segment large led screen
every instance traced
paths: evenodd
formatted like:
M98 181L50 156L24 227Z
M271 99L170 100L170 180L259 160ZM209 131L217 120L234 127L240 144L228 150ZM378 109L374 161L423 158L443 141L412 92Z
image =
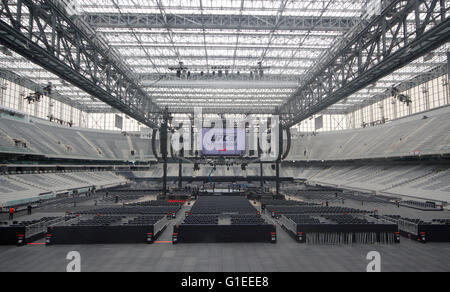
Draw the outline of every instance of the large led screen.
M210 156L229 156L244 155L246 148L246 133L245 129L234 128L232 129L210 128L204 128L202 132L203 136L202 143L202 151L203 155Z

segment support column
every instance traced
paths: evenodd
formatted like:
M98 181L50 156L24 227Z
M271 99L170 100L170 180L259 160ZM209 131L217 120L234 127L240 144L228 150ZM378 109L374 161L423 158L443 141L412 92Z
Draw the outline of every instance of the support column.
M163 165L163 195L164 199L166 198L167 194L167 160L164 160Z
M283 130L281 117L280 115L279 128L279 144L278 148L279 150L279 154L276 163L276 193L278 197L280 194L280 174L279 169L283 154ZM291 130L288 127L287 131Z
M262 153L260 137L263 135L258 135L256 141L257 150L258 156L260 160L260 186L263 187L264 187L263 170L262 157ZM261 130L262 129L258 130L261 131Z
M192 155L193 157L195 152L194 145L194 141L197 142L194 139L194 129L195 123L193 115L190 119L190 127L189 131L190 139L190 148L189 153L188 155L192 157Z
M168 126L169 116L168 109L166 108L163 113L163 119L161 124L160 133L160 145L161 155L163 162L163 194L162 192L164 199L167 195L167 159L168 153L167 148Z
M263 165L261 160L260 162L260 186L263 187L264 187L264 183L263 170Z
M181 190L182 186L182 160L180 157L179 162L179 171L178 186Z
M280 161L278 160L277 159L276 166L276 192L277 196L280 195L280 180L279 169L279 165Z
M2 79L0 79L0 105L3 105L5 99L4 96L6 96L7 87L7 83L6 80ZM14 99L16 99L16 93L14 90L13 96L14 94ZM19 95L19 99L20 101L20 97Z

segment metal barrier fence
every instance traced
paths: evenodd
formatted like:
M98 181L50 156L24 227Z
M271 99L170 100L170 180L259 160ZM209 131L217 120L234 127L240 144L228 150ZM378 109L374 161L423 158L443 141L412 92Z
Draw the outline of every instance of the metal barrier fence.
M300 242L312 245L340 245L363 244L391 244L399 242L399 235L397 225L391 221L382 219L374 218L366 215L356 214L353 216L360 219L365 219L372 224L333 224L327 223L315 224L313 223L299 224L284 214L279 217L278 222L293 235L296 240Z
M278 221L282 226L295 234L297 234L297 223L296 223L292 220L288 218L284 215L281 215Z
M398 222L399 230L403 231L416 235L416 236L419 235L419 225L405 220L399 219Z
M419 234L419 225L403 219L397 219L385 216L380 216L379 220L383 220L383 221L397 224L400 231L401 231L412 234L418 236Z
M48 226L49 226L65 221L65 217L58 217L60 218L52 219L54 220L40 222L26 227L25 232L26 238L30 238L38 234L45 233L47 230Z
M164 216L163 218L154 224L154 235L159 234L159 232L165 228L167 226L168 220L167 216Z
M376 232L337 233L331 232L307 232L306 235L306 244L315 245L340 245L363 244L374 244L378 243L383 244L393 244L395 241L395 237L394 233L381 232L377 234Z

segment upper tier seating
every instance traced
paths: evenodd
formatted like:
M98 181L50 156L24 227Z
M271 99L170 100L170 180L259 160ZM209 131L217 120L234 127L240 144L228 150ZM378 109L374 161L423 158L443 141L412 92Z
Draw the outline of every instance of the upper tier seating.
M41 155L52 158L65 158L99 160L112 160L127 161L131 160L146 161L155 159L151 149L151 140L145 140L133 135L125 135L118 132L83 129L79 128L71 128L54 124L43 120L33 118L20 120L4 115L0 115L0 152L5 153L23 153Z
M363 129L348 130L336 132L323 132L313 135L305 133L292 140L291 150L286 160L297 161L315 161L348 160L374 158L379 158L398 157L423 155L446 154L450 153L450 107L449 106L432 111L404 118L379 126Z
M106 187L113 187L127 182L125 178L116 175L114 172L75 172L53 173L43 173L4 175L0 175L0 206L3 207L15 205L24 204L54 197L57 194L63 193L72 190L78 190L94 186L98 189Z
M404 196L444 202L450 202L450 169L445 166L437 164L418 164L411 164L400 165L392 164L369 164L365 165L355 164L325 165L317 165L313 164L309 165L296 167L284 165L281 172L283 177L292 177L296 179L302 179L311 183L341 188L357 190L371 193L376 192L383 195L396 197L400 196ZM296 176L288 176L294 174Z
M416 180L413 180L407 183L397 186L386 191L387 193L392 194L409 194L409 196L446 202L450 202L450 169L438 169L431 173Z

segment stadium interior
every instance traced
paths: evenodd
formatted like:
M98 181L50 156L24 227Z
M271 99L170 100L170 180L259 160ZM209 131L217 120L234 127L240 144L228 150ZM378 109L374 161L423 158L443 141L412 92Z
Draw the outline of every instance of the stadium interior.
M376 249L382 256L382 271L409 272L450 272L450 97L449 80L450 56L450 4L441 0L325 0L150 0L41 0L1 1L0 8L0 271L66 271L67 253L76 250L82 255L81 271L214 272L341 272L366 271L368 253Z

